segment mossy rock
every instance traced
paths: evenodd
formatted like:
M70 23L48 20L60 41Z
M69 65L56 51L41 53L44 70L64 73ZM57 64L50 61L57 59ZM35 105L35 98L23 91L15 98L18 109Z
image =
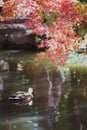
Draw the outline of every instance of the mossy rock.
M85 24L82 24L80 28L77 30L77 34L82 37L87 33L87 23L83 23Z

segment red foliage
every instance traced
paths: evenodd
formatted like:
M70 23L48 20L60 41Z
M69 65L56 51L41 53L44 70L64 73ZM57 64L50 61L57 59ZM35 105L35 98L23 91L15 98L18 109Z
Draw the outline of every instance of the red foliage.
M10 19L14 17L28 18L28 19L24 24L27 28L31 28L33 31L33 33L35 33L40 36L45 35L45 39L41 41L41 44L37 47L40 48L46 47L48 48L46 52L46 54L39 54L39 58L41 58L46 59L50 61L54 64L56 64L60 62L63 66L66 61L68 55L73 51L79 47L80 43L80 39L76 34L73 28L74 25L76 25L79 27L83 20L82 14L81 13L79 9L74 6L78 3L75 3L69 0L28 0L11 0L11 2L9 1L4 4L4 7L2 12L2 16L5 16L4 20L10 18ZM37 65L39 65L39 61L37 59ZM5 15L6 13L6 17ZM2 19L3 21L3 18Z

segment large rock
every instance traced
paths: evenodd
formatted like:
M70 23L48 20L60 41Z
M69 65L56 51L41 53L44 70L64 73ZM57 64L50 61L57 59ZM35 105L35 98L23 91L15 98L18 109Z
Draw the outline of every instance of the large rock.
M6 47L4 48L8 48L13 47L15 49L14 47L17 47L15 48L19 47L19 48L23 47L27 46L25 47L31 48L31 46L36 47L35 36L36 35L32 34L32 30L26 28L23 24L23 22L26 20L20 19L16 19L16 20L8 22L0 22L0 47L2 48Z

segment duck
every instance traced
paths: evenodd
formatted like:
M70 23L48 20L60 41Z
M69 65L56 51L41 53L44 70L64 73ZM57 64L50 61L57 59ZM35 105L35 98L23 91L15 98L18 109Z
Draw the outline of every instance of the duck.
M31 87L29 87L27 92L23 91L18 91L10 95L10 97L8 99L12 101L17 105L18 104L25 104L32 105L33 103L32 98L33 100L34 95L33 97L33 88Z

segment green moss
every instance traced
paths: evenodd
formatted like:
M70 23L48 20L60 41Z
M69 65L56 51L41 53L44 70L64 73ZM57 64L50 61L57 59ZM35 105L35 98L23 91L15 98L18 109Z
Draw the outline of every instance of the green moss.
M87 23L83 23L79 29L78 27L77 34L82 37L87 33Z

